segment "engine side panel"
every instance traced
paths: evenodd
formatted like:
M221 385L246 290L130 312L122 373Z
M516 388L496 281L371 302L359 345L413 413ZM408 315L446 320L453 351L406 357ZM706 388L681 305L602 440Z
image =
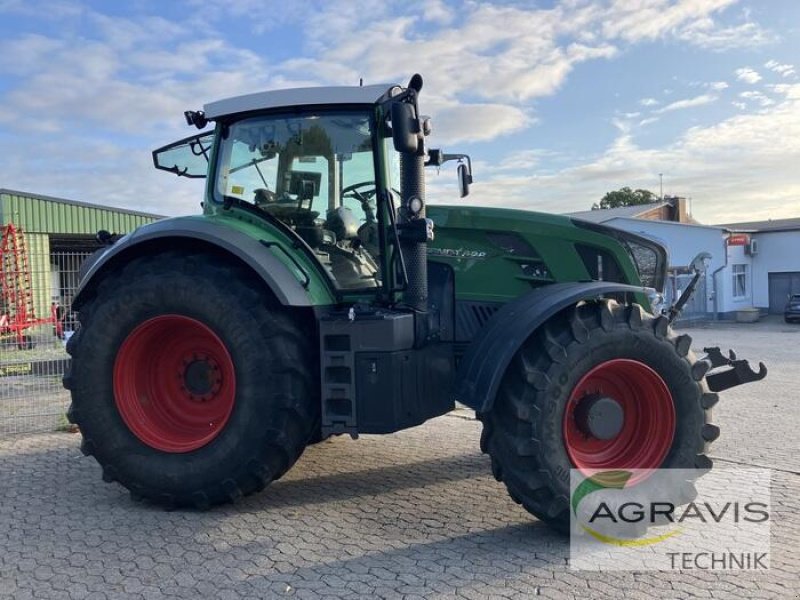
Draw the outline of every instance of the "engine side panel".
M600 280L640 285L638 274L625 248L614 238L597 232L577 227L567 217L524 211L477 207L428 206L428 217L435 221L435 240L428 245L428 261L445 263L453 269L455 276L457 315L469 320L472 307L463 303L488 303L505 304L535 289L555 283Z

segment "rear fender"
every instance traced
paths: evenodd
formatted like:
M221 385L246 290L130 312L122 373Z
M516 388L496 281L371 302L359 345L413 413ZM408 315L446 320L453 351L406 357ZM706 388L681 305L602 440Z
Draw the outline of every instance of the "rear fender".
M644 292L643 288L629 285L610 282L574 282L553 284L533 290L500 308L487 322L470 344L460 364L457 378L458 384L456 400L479 412L485 412L491 409L502 379L512 359L519 348L540 326L557 313L584 300L596 299L609 295L620 295L641 296Z
M81 281L71 304L76 310L93 294L100 280L111 270L119 268L129 261L143 255L184 247L188 251L208 251L230 256L232 260L246 264L272 291L279 302L284 305L301 307L315 305L309 288L314 286L318 289L320 285L315 273L309 273L298 263L294 272L272 252L274 244L266 244L236 229L204 219L177 218L163 220L146 225L123 237L113 244L89 257L81 270Z

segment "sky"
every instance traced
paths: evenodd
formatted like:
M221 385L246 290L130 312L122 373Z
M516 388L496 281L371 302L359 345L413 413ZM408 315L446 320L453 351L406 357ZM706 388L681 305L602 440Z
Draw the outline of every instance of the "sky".
M469 197L459 201L454 168L430 172L428 202L511 207L549 212L586 211L607 192L628 186L688 197L694 218L707 224L800 216L800 3L795 0L540 0L479 2L471 0L232 0L114 1L0 0L0 187L166 215L195 214L202 199L202 183L152 169L151 150L192 133L183 120L183 111L226 97L270 89L312 85L405 84L417 71L425 78L420 107L434 122L429 145L472 156L475 182Z

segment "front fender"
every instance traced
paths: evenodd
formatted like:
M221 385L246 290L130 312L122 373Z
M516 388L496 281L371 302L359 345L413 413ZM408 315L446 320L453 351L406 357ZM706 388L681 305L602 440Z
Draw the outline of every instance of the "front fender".
M235 228L214 222L204 218L179 217L158 221L141 227L120 239L111 246L90 256L82 269L82 276L72 304L77 309L92 294L98 283L109 270L122 267L126 262L144 254L172 249L179 246L188 250L210 250L224 253L245 264L270 288L281 304L292 306L310 306L316 303L310 288L314 287L319 295L321 285L315 273L311 273L296 261L291 269L272 252L276 242L267 244Z
M557 313L584 300L596 299L608 294L623 294L640 295L644 293L643 288L629 285L610 282L573 282L554 284L539 288L505 305L492 316L472 341L460 363L457 379L458 383L456 400L479 412L485 412L491 409L502 379L512 359L519 348L536 330Z

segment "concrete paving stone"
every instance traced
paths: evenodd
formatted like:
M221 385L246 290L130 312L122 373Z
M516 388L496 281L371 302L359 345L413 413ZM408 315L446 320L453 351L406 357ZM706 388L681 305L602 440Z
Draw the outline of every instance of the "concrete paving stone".
M487 594L478 592L470 588L466 587L459 587L456 591L456 596L460 598L464 598L468 600L489 600L490 597Z
M712 597L709 589L705 589L691 582L679 580L672 582L672 589L677 593L675 594L681 596L685 595L692 598L708 598Z
M86 582L82 581L71 583L68 592L68 594L71 600L85 600L91 593L88 586Z

